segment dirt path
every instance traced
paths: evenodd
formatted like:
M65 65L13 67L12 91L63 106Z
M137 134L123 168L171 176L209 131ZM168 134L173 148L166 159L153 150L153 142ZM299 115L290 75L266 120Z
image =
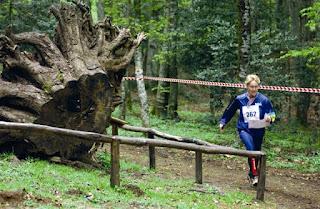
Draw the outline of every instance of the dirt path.
M267 174L265 200L276 204L276 208L287 208L320 209L320 174L302 174L294 171L282 169L275 169L268 167ZM246 178L247 168L246 159L241 157L226 156L222 159L212 155L203 155L203 182L211 184L223 191L233 191L238 189L242 192L255 196L256 191L248 185ZM194 152L171 149L157 148L156 155L156 174L162 177L169 178L180 178L194 179ZM148 165L147 148L135 148L131 146L121 145L121 158L130 161L146 166Z

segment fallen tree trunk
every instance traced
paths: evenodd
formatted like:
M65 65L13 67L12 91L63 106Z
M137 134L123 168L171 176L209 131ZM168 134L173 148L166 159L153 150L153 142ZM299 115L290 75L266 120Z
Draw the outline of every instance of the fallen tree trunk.
M122 129L129 131L136 132L148 133L158 137L163 138L167 140L175 141L180 142L197 144L198 145L212 146L219 147L224 147L219 145L214 144L201 140L193 138L189 138L185 137L177 136L165 133L152 128L142 127L132 126L127 124L127 122L117 118L111 117L110 123L115 125Z
M1 72L0 85L0 120L12 122L35 123L71 129L104 133L109 123L112 110L121 102L120 91L120 85L127 66L131 61L135 51L145 37L142 33L133 39L128 29L120 29L112 24L108 18L94 25L91 19L89 7L79 2L63 3L51 7L50 11L58 21L53 41L48 35L34 32L15 34L9 29L0 38L0 61L5 69ZM76 139L68 140L48 134L37 136L27 137L21 141L21 137L10 133L0 134L0 151L13 151L21 155L59 156L71 160L89 161L94 153L94 143L81 141ZM29 51L22 51L22 46L28 46Z

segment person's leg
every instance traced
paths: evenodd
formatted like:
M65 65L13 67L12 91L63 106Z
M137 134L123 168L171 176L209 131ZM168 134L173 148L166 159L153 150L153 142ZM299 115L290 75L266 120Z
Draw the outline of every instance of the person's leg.
M255 147L253 140L253 137L247 132L243 130L241 130L240 129L239 134L241 140L244 144L247 150L254 151ZM255 163L255 159L253 158L248 158L249 170L249 174L248 174L250 178L252 178L257 175Z
M263 130L258 130L260 129L252 131L253 142L254 146L254 150L257 151L261 151L261 148L262 144L265 131L266 130L261 129Z
M261 149L263 141L265 131L264 129L260 130L259 129L257 130L253 130L252 133L254 148L255 151L261 151ZM255 163L257 168L259 163L258 159L255 159Z

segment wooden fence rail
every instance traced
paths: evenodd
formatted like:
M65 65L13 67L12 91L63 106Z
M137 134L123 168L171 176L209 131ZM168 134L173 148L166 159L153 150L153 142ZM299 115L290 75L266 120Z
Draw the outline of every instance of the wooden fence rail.
M43 134L47 134L61 136L67 136L90 141L107 143L111 143L111 164L110 185L113 187L120 185L120 144L124 144L138 146L148 146L149 148L150 168L154 169L156 160L155 155L155 147L164 147L195 151L196 155L196 183L202 183L202 153L211 154L227 154L248 157L255 157L260 159L259 168L259 180L257 188L257 194L256 198L259 200L264 200L265 183L266 173L266 156L264 152L256 151L251 151L241 150L215 145L209 143L197 144L203 141L189 138L187 144L184 140L187 138L178 137L167 134L165 137L170 138L170 140L157 139L153 137L156 136L161 137L162 133L154 130L155 129L147 129L143 131L139 131L141 127L137 127L116 123L112 121L112 136L90 132L79 131L53 127L43 125L23 123L0 122L0 132L4 132L9 133L13 132L17 135L21 134L25 136L29 136ZM123 128L123 126L128 129L133 129L139 132L148 133L148 138L136 137L130 137L118 136L118 128ZM191 140L197 140L193 144Z

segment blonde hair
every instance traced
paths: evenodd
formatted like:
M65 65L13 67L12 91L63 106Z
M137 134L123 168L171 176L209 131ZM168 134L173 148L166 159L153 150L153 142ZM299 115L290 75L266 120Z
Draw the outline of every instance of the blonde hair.
M247 85L253 81L256 81L259 86L260 82L260 79L257 75L253 74L248 74L250 75L247 75L245 82L246 86Z

